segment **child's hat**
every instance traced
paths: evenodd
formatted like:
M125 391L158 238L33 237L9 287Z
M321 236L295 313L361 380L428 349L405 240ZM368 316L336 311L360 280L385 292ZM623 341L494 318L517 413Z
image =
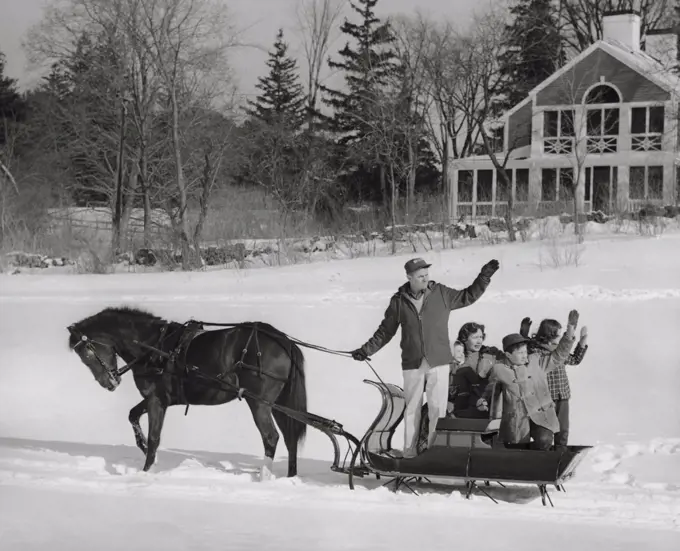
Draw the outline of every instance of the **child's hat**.
M517 344L529 342L529 340L521 335L516 333L505 336L502 340L503 351L508 351L509 348Z

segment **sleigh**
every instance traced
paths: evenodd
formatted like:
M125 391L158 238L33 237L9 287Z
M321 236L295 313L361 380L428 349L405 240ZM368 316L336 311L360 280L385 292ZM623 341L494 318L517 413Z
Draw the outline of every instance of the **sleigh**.
M431 478L457 479L465 482L467 499L474 489L478 489L485 495L496 502L478 483L482 482L487 486L494 482L502 486L506 483L537 485L544 505L553 504L547 489L549 485L564 491L564 483L572 477L591 446L569 446L565 449L543 451L506 448L498 439L500 423L499 399L493 399L489 419L467 419L448 417L438 420L435 439L432 446L413 458L403 458L400 453L391 447L395 430L403 418L406 403L403 390L394 384L364 380L379 390L382 400L379 413L361 440L352 460L349 470L349 487L354 488L354 473L365 472L389 479L384 485L393 484L395 489L404 487L415 493L411 485L415 482L427 481ZM496 389L492 394L497 397Z
M132 371L137 386L144 399L131 409L128 417L133 429L137 445L146 455L143 471L148 471L155 461L165 409L173 405L185 405L185 415L190 404L219 405L237 399L247 399L254 416L259 413L257 427L263 433L262 425L276 431L272 414L276 415L289 450L288 477L297 475L297 444L307 426L324 433L331 441L333 449L332 471L348 475L350 489L354 488L354 477L370 476L385 477L398 488L433 477L465 480L468 498L475 487L493 499L478 483L520 483L538 485L544 505L548 499L547 485L561 489L591 447L571 446L565 449L546 451L507 449L498 442L499 417L497 392L493 391L489 417L485 419L444 418L438 421L434 445L413 458L403 458L391 447L392 437L404 414L405 402L403 389L390 383L365 381L378 389L382 398L380 410L361 440L346 431L341 423L307 411L302 354L299 346L345 355L349 352L334 351L295 339L264 322L212 323L191 320L182 324L167 321L140 310L125 308L109 308L69 326L69 344L102 387L114 392L125 373ZM145 412L149 417L149 439L144 434L138 421ZM272 401L264 398L265 389L278 388L279 398ZM268 441L268 459L273 460L276 445ZM206 326L222 327L216 331L205 331ZM117 355L127 363L118 368Z

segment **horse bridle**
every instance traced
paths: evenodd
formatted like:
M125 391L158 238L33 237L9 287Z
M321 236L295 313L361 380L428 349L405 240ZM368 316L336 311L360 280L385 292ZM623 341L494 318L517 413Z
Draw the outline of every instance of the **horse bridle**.
M115 346L92 339L75 328L73 324L67 327L71 334L78 338L78 342L72 348L75 352L78 346L83 345L90 351L109 376L119 379L132 368L133 364L142 358L144 354L135 358L120 368L115 367L111 370L104 361L100 357L92 343L110 347L116 356L121 356L116 350ZM169 324L162 326L159 342L162 342L169 326Z
M77 352L77 348L82 345L86 347L88 351L92 354L109 376L120 380L123 374L127 372L131 367L132 361L121 368L115 367L112 369L102 360L92 343L110 347L113 351L115 355L118 355L115 346L92 339L79 331L72 325L67 328L71 334L77 337L79 341L71 349Z

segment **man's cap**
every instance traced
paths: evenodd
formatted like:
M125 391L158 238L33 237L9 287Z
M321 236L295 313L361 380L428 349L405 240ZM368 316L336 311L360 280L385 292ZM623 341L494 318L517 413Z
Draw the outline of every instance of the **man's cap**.
M505 336L502 340L503 351L508 351L509 348L517 344L529 342L529 340L521 335L516 333Z
M431 265L421 258L415 258L408 261L404 266L407 274L410 274L420 269L425 268L429 268Z

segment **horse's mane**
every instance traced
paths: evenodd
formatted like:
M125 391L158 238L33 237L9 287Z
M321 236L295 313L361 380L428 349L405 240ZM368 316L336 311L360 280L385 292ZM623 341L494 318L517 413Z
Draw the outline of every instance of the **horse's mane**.
M111 322L116 322L122 316L132 321L159 322L166 322L166 320L147 311L137 308L125 306L119 307L108 307L101 311L95 314L82 319L71 325L77 332L84 335L107 329ZM80 338L76 335L70 332L69 339L69 347L73 348Z

